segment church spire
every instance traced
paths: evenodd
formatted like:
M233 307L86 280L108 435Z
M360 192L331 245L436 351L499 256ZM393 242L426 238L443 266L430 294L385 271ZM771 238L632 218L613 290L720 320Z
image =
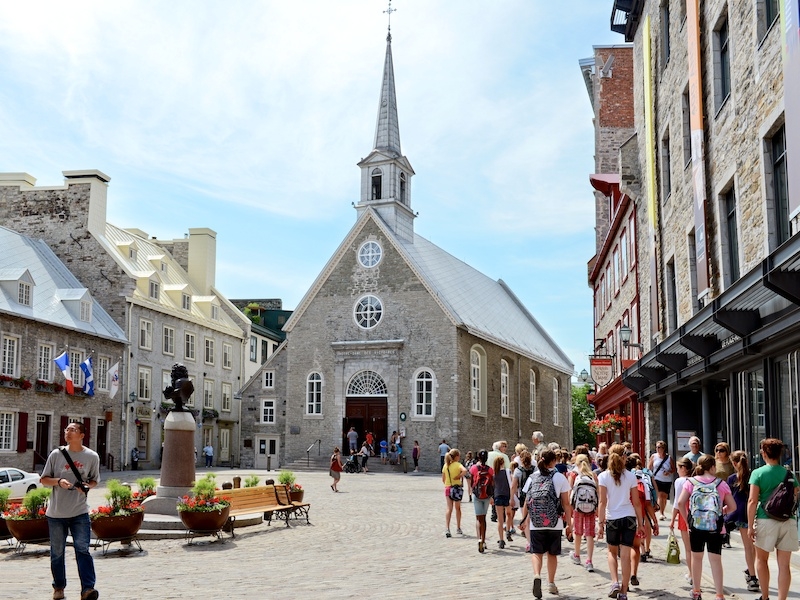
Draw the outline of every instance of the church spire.
M391 46L391 32L390 28L387 37L387 44L380 98L378 114L375 134L374 149L383 151L398 156L402 155L401 151L394 76ZM389 11L395 11L390 6Z

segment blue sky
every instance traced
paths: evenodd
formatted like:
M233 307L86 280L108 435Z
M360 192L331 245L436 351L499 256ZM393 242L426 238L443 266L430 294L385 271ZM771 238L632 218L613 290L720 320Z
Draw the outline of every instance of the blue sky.
M63 170L99 169L111 177L107 218L117 226L138 228L162 239L179 238L191 227L210 227L218 232L217 288L229 297L283 298L285 308L294 309L355 221L360 177L356 163L372 149L386 39L386 0L169 1L31 2L0 3L0 172L29 172L40 185L61 185ZM594 207L588 176L593 170L593 114L577 61L592 55L592 45L623 44L622 37L609 31L611 0L576 0L560 3L537 0L394 0L392 21L393 49L402 149L416 171L411 190L417 232L494 279L503 279L581 371L592 347L592 300L585 267L594 252Z

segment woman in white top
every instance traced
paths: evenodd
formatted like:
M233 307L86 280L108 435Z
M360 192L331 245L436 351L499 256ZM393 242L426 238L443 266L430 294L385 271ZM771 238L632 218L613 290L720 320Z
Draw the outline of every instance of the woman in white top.
M666 451L666 443L660 439L656 444L656 453L652 454L648 462L647 468L654 474L655 484L657 488L657 494L659 509L661 513L660 521L666 520L665 511L666 504L672 485L673 476L675 472L674 461Z
M638 493L636 476L625 468L624 447L616 443L609 450L608 468L598 476L599 492L599 528L598 537L602 538L607 529L608 566L612 582L609 597L621 600L627 600L627 594L631 572L631 550L636 535L644 530L643 516ZM618 580L618 551L621 559L622 581Z

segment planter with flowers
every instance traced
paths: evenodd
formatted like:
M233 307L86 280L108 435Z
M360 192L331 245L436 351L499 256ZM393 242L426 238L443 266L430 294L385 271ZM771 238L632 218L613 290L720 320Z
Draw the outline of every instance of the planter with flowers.
M56 382L49 382L42 380L36 380L35 385L35 391L45 393L59 393L63 391L64 387L60 384Z
M0 491L0 516L9 508L10 489L2 488ZM0 518L0 541L10 539L12 536L8 529L5 519Z
M291 471L287 470L282 470L279 474L278 480L280 484L287 486L290 494L291 500L295 502L302 502L304 495L304 491L301 485L297 483L295 474Z
M135 480L140 491L133 492L132 496L134 501L142 502L149 497L156 495L156 480L152 477L145 477Z
M209 535L218 535L220 531L227 522L230 508L230 499L219 494L216 485L214 473L210 473L196 481L191 491L191 495L183 496L178 503L177 509L184 525L188 529L187 538L194 534Z
M49 526L45 514L51 492L50 488L37 488L28 492L23 499L22 504L14 504L7 507L2 514L10 533L21 544L49 541Z
M0 374L0 387L13 388L27 390L33 386L32 382L28 379L22 376L15 378L8 375Z
M92 531L97 539L109 543L117 540L128 544L134 539L142 524L144 516L144 510L140 503L134 499L131 489L117 480L113 479L107 482L108 492L105 496L109 503L93 509L90 513Z

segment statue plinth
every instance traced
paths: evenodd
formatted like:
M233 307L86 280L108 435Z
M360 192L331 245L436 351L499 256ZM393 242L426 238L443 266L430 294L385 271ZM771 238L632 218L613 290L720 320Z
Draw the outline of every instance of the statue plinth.
M145 510L149 513L173 515L178 516L176 505L181 497L188 494L195 482L195 444L194 439L196 424L192 413L171 411L166 418L164 426L164 444L160 483L156 489L156 496L147 499L144 503Z

